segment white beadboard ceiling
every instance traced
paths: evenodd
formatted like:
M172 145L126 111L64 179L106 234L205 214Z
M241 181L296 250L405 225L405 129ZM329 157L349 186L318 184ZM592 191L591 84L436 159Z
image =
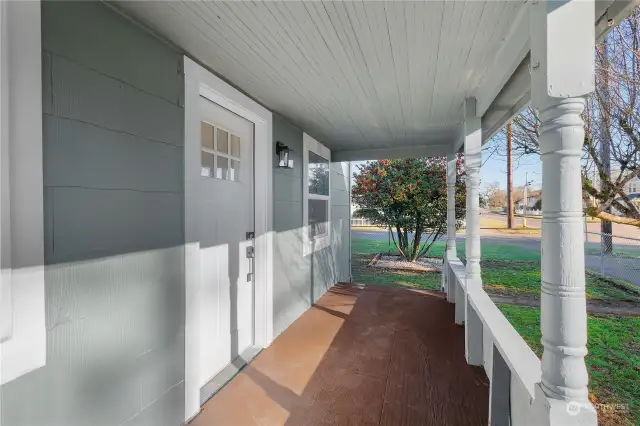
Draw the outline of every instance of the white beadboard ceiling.
M464 98L473 95L486 78L524 0L496 1L469 0L465 1L404 1L400 2L360 1L277 1L267 2L139 1L118 3L125 12L182 48L190 55L270 109L287 118L334 150L379 149L430 144L452 143L460 124Z

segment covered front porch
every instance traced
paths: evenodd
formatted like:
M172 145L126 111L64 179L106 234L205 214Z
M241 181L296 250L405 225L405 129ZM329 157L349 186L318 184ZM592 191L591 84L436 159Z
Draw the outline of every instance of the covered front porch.
M65 425L289 425L597 425L585 364L587 335L581 184L584 96L594 90L594 42L631 12L637 0L461 1L419 2L193 2L189 1L41 2L3 2L0 8L2 108L2 262L11 274L1 276L0 373L2 426ZM337 284L349 279L350 160L447 157L448 230L440 293ZM529 102L541 114L540 145L543 164L541 318L543 356L540 360L483 290L480 262L479 177L483 145ZM458 155L464 154L466 193L465 264L456 256L455 172ZM219 375L229 367L241 372L218 391Z
M390 425L479 425L488 423L489 382L482 368L467 365L464 358L464 328L454 324L454 308L438 293L386 287L339 284L332 288L310 309L297 320L226 386L204 405L201 414L192 422L193 426L230 425Z

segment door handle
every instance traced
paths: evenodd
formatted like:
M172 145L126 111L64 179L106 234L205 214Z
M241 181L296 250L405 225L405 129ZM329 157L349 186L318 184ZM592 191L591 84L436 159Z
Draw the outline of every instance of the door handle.
M249 261L251 270L247 275L247 282L248 282L252 281L253 275L255 252L254 247L249 245L246 249L246 256Z

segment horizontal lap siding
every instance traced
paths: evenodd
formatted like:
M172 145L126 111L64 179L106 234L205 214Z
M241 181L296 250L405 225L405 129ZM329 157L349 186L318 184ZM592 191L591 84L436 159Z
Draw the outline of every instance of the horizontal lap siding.
M303 132L280 117L274 115L273 130L273 143L281 142L291 149L290 155L294 165L293 169L277 168L277 157L273 165L274 222L275 240L274 267L275 272L274 289L274 334L278 335L300 316L332 286L339 281L349 281L349 202L348 163L332 163L331 168L331 205L330 218L332 225L332 241L330 246L311 255L303 256L303 185L307 184L306 179L303 175Z
M309 257L303 257L302 238L303 215L302 170L303 166L302 159L303 144L302 139L302 131L293 126L283 119L274 115L273 122L273 143L281 142L289 147L294 164L294 169L277 168L277 155L274 161L273 181L274 207L274 230L276 234L275 241L274 264L275 277L274 282L274 335L278 335L309 308L311 304L310 269Z
M184 415L184 283L183 80L180 55L101 2L42 2L45 224L47 365L2 387L2 426L180 425Z

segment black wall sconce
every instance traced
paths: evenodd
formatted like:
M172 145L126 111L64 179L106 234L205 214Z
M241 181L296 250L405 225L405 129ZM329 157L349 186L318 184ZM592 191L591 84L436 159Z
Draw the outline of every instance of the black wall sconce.
M289 147L280 142L276 142L276 153L278 156L278 168L284 168L293 169L293 160L289 158L291 150Z

